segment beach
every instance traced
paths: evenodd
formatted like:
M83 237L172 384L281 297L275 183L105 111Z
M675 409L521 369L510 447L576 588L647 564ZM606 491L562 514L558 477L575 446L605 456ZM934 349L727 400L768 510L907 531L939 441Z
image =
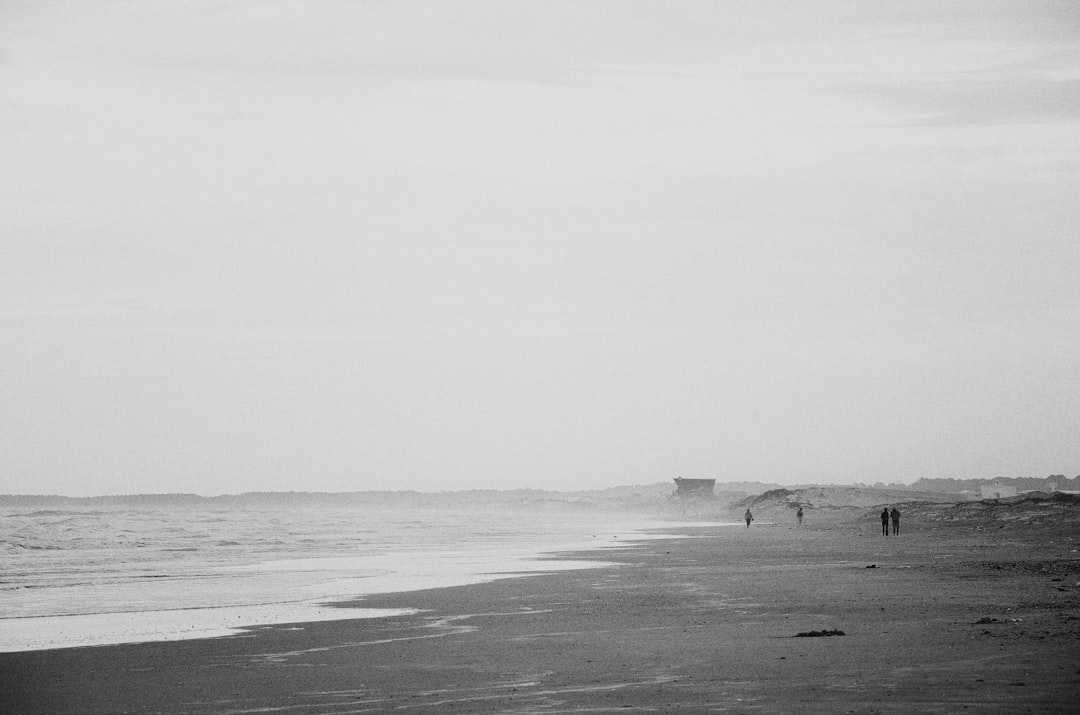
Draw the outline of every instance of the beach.
M0 710L6 713L257 713L475 712L550 713L589 712L919 713L991 712L1072 713L1080 697L1080 535L1073 524L1037 526L1022 521L990 524L904 522L899 537L882 537L873 519L821 517L811 511L801 530L790 519L736 526L681 529L682 538L640 542L603 552L612 566L539 574L456 587L373 595L343 607L417 609L394 617L263 626L226 638L0 653ZM553 556L595 561L596 551Z
M238 627L384 616L403 610L340 608L326 605L381 593L397 593L478 583L508 574L587 568L602 562L604 550L634 539L664 538L665 521L652 516L599 511L491 510L480 504L446 509L297 507L223 509L163 508L160 503L154 508L0 509L0 653L226 636L239 632ZM553 553L592 551L594 560L551 558Z

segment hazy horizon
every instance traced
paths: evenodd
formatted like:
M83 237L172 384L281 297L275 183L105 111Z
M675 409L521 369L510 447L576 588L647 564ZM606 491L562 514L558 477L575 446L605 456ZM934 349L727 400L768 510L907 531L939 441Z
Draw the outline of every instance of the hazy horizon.
M525 491L572 495L609 491L643 491L667 488L674 494L676 485L673 479L647 483L628 483L597 487L587 487L562 489L525 486L499 488L492 487L449 489L427 488L350 489L346 490L293 489L287 490L251 490L240 492L187 492L183 491L163 492L87 493L77 495L60 493L22 493L0 492L0 497L43 499L120 499L140 497L194 497L209 499L255 496L320 495L359 495L363 494L436 496L441 495L461 495L476 492L503 494ZM796 489L830 488L901 489L914 487L918 481L866 482L814 482L781 484L773 481L716 480L714 490L716 494L747 491L751 493L760 488L767 490L774 488ZM960 480L986 483L1016 479L1044 480L1059 477L1069 480L1080 479L1080 475L1048 474L1044 475L999 475L995 477ZM692 477L707 479L712 477Z
M293 1L42 2L0 4L0 424L0 493L96 494L509 489L581 490L693 477L783 484L913 482L918 479L1075 475L1080 469L1080 7L1072 2L662 2L477 0L301 3Z
M185 492L111 493L74 495L50 493L0 493L0 498L43 500L53 499L100 500L188 497L211 500L275 497L329 497L372 496L397 498L385 504L408 505L413 497L429 504L426 498L443 496L448 498L444 505L450 507L508 504L497 500L497 496L529 492L568 496L611 492L603 498L618 500L628 498L637 499L646 494L663 492L672 497L676 491L674 481L634 484L622 484L604 487L585 487L578 489L550 489L535 487L456 489L387 489L331 491L323 490L253 491L210 493ZM717 480L714 489L714 496L738 493L751 494L763 493L778 488L791 490L810 489L904 490L914 488L918 482L904 482L802 483L781 485L775 482L759 481L734 481L725 482ZM1065 480L1057 485L1058 490L1072 486L1070 480L1080 480L1080 475L1051 474L1035 476L1001 476L984 479L976 478L963 481L986 485L996 482L1007 483L1015 479L1039 481L1061 478ZM914 492L920 494L926 491L948 493L939 486L935 489L928 486ZM467 496L471 499L465 502L451 498ZM478 493L491 498L473 497Z

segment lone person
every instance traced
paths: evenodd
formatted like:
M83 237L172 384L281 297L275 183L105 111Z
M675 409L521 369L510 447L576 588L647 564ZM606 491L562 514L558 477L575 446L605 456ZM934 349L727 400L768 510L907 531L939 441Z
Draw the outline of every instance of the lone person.
M888 535L888 533L890 514L888 507L885 507L882 512L880 516L882 528L882 535Z
M802 526L803 518L804 514L802 506L800 505L797 510L796 515L799 528Z
M899 532L900 514L899 510L894 506L891 511L890 515L892 524L892 534L897 536Z
M746 523L746 526L748 529L750 525L754 518L750 510L748 508L744 514L744 518Z

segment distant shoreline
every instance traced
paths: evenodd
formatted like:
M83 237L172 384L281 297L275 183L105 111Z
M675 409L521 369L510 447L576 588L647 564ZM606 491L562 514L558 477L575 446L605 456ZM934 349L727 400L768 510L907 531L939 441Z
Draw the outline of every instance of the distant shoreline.
M655 483L569 490L517 487L498 489L417 490L413 489L330 491L252 491L206 496L194 493L140 493L73 496L52 494L0 494L0 508L20 508L49 505L152 506L263 506L277 504L345 505L352 504L409 503L417 505L479 503L491 502L513 504L553 501L573 503L639 502L674 496L674 480L663 480ZM1046 477L1002 477L957 479L921 478L911 483L869 484L800 483L783 485L775 482L716 480L714 499L722 500L762 494L774 490L794 491L859 489L863 491L888 493L925 492L954 496L959 500L965 492L980 494L981 487L1000 485L1013 494L1026 491L1065 492L1080 492L1080 476L1050 475Z

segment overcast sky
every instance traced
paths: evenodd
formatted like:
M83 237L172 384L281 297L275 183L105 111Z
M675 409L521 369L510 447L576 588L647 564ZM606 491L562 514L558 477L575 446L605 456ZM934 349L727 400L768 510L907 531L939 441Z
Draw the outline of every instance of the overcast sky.
M90 1L0 0L0 493L87 494L523 487L572 489L658 482L676 477L835 483L1080 474L1080 5L1074 2L655 1L615 0Z

